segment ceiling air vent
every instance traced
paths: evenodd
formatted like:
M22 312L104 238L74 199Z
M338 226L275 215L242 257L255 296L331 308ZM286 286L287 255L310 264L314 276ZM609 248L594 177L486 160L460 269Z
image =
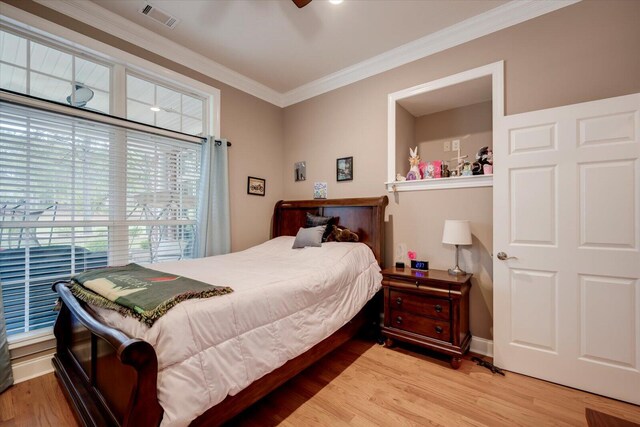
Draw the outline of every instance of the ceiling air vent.
M179 22L179 19L152 5L147 3L143 8L139 10L139 12L160 23L172 29L174 29Z

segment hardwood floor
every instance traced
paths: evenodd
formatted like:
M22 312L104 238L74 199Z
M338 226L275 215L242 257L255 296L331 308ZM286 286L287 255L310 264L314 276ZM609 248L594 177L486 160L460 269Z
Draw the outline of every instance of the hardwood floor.
M77 426L73 413L54 375L51 373L13 386L0 395L0 426L22 427L49 426Z
M452 370L447 360L415 348L399 347L390 349L360 339L349 342L255 405L232 422L238 426L299 426L304 425L333 426L347 425L418 426L431 425L454 426L466 425L479 426L586 426L585 409L589 408L640 424L640 407L508 372L504 378L478 366L466 357L459 370ZM17 385L0 396L0 426L77 426L72 413L53 375L49 374Z

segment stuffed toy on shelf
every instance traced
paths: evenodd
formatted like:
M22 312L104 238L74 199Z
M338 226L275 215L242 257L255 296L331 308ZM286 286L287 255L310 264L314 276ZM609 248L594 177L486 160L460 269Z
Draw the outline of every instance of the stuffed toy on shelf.
M473 169L473 175L488 174L493 174L493 156L492 149L487 146L484 146L479 150L475 156L476 160L473 164L472 171Z
M414 150L410 148L410 159L409 157L410 169L407 174L406 179L407 181L416 180L420 180L422 177L419 168L420 161L420 157L418 156L417 151L418 147L416 146Z

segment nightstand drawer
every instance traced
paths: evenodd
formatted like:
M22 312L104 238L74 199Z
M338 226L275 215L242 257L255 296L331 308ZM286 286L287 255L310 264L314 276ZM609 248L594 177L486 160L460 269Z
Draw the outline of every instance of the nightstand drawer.
M387 326L426 336L449 342L450 340L450 326L449 322L425 317L404 311L392 310L391 313L390 320L391 324Z
M406 292L391 290L390 295L389 307L393 310L400 310L435 318L446 320L448 321L450 317L450 303L448 299L437 298L433 298Z
M450 296L449 285L440 283L431 283L427 284L418 280L406 280L384 279L381 285L403 290L417 291L424 292L428 292L431 294L447 298Z

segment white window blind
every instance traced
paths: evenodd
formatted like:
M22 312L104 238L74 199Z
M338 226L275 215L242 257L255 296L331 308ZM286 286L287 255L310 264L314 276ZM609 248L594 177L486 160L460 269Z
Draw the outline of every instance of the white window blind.
M22 333L52 325L56 315L52 310L56 297L50 286L53 282L90 268L125 264L129 262L145 263L194 257L194 237L196 232L197 196L200 173L201 145L183 140L7 102L0 100L0 280L3 295L8 334Z

